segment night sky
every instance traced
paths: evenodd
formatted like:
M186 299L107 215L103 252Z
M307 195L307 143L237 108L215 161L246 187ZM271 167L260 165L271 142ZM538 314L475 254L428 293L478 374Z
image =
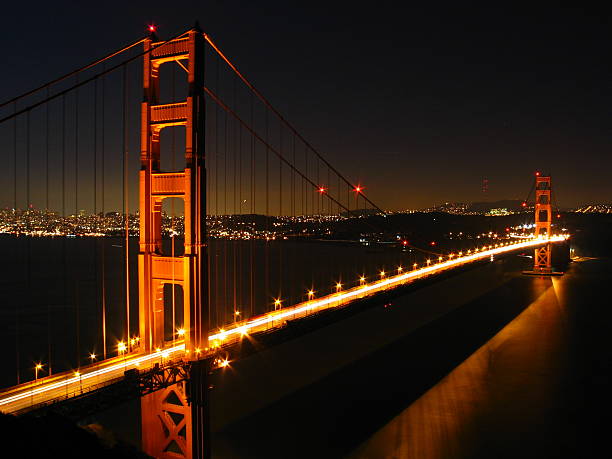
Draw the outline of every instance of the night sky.
M612 167L611 140L612 74L610 65L611 33L611 10L564 8L474 7L465 2L399 9L394 3L372 2L364 9L358 3L276 2L106 2L15 2L3 7L0 34L4 60L0 77L0 100L4 100L71 70L142 36L148 22L157 24L160 38L168 37L191 26L196 19L257 86L329 160L348 176L364 184L369 197L386 209L420 208L446 201L470 201L525 198L535 170L552 174L559 206L568 208L585 203L612 203L612 184L609 178ZM490 180L486 197L481 190L482 178Z

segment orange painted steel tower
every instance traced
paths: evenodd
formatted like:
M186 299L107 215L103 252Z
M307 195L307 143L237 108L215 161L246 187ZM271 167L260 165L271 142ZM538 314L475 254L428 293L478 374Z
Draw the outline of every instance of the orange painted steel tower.
M551 176L541 176L536 174L535 193L535 237L551 237L552 212L551 201ZM535 247L534 258L534 266L533 273L549 274L552 272L551 257L551 244L548 243L540 247Z
M204 37L197 26L180 37L166 42L158 41L153 34L144 41L143 101L141 108L140 230L139 269L139 318L141 351L150 352L165 348L164 301L164 284L181 285L183 292L183 323L186 355L197 359L200 350L206 348L208 333L207 270L204 117ZM202 457L205 421L207 409L206 391L199 387L187 391L187 382L182 382L141 398L143 450L154 458ZM165 198L182 198L184 202L184 255L172 257L162 251L161 204ZM160 133L165 128L174 128L185 126L185 169L180 171L164 172L160 163ZM188 81L188 96L184 102L159 104L160 87L159 82L160 66L168 63L180 66L186 70ZM195 375L190 384L202 383L202 375ZM192 371L205 367L200 362L193 361Z

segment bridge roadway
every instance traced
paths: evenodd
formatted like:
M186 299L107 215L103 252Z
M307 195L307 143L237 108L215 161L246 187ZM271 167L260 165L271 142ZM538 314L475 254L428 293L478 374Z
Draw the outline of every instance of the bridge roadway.
M483 247L477 251L460 254L445 261L429 264L421 268L403 271L376 281L304 302L243 321L238 322L209 336L210 348L197 351L203 354L213 352L217 348L240 340L246 335L282 326L285 322L325 310L345 305L351 301L464 265L514 251L532 248L547 242L560 242L565 240L566 236L554 236L549 239L529 239ZM138 352L128 353L83 367L77 372L73 371L60 373L5 389L0 392L0 411L7 413L15 413L33 406L51 403L55 400L61 400L77 396L94 390L122 379L125 371L132 368L145 369L153 367L157 363L162 364L185 357L184 344L179 340L165 348L149 354Z

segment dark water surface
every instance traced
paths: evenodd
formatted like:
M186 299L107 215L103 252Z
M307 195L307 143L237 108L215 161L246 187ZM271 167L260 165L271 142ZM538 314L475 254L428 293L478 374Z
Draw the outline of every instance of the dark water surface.
M604 259L587 259L571 264L564 277L542 278L521 276L516 266L507 282L387 346L229 427L215 436L215 457L274 457L426 458L599 457L596 450L607 445L607 417L612 404L610 389L612 366L612 314L607 290L612 280L612 261Z

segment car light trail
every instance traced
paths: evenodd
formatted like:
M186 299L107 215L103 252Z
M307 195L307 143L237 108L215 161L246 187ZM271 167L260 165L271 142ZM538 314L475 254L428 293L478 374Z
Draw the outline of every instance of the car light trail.
M513 243L460 256L452 257L448 260L444 261L405 273L383 278L378 281L358 286L340 293L331 294L316 300L310 300L282 310L268 313L252 319L234 324L226 330L210 335L209 340L214 348L222 343L227 343L229 339L238 339L250 332L263 330L275 322L290 318L303 317L318 311L343 305L351 301L406 282L440 271L488 258L515 250L529 248L549 242L560 242L566 240L568 236L554 236L547 239L542 238L532 239L528 241Z
M53 383L43 384L35 388L31 388L25 387L22 392L15 395L0 399L0 406L4 405L60 388L62 389L71 384L80 384L84 381L114 372L137 366L159 358L169 358L174 354L178 352L184 351L184 344L180 344L157 352L136 357L130 358L124 362L123 359L107 367L88 372L75 375L69 378L64 378L59 381Z

